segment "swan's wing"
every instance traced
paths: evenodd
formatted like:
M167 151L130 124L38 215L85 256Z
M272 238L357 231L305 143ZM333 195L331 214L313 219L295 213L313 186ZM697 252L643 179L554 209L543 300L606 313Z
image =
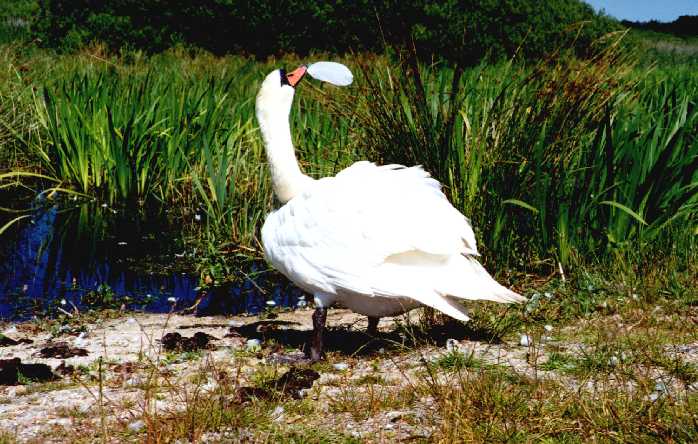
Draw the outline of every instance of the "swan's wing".
M324 291L334 294L342 290L369 295L412 297L420 302L451 314L452 303L440 300L445 295L485 300L485 296L451 289L459 286L449 277L450 273L462 274L454 261L478 254L472 229L467 219L450 205L440 189L440 185L420 167L406 168L398 165L378 166L368 162L359 162L339 173L336 177L321 179L269 216L262 231L266 255L274 265L295 282L310 291Z
M399 165L378 166L369 162L358 162L338 174L332 181L332 185L321 189L326 200L340 195L347 211L355 214L354 219L363 236L383 250L384 257L407 251L422 251L430 254L447 255L458 253L478 255L474 233L468 219L452 206L441 191L441 185L419 166L407 168Z

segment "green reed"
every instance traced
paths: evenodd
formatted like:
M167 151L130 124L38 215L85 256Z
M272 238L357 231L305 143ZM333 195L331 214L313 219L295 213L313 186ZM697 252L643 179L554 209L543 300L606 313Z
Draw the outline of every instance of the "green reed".
M409 59L393 62L383 57L360 56L346 61L357 75L351 88L338 88L305 79L298 89L292 119L294 141L303 170L315 178L330 175L360 159L422 165L442 182L453 203L471 218L488 260L527 270L531 264L565 265L608 257L623 251L687 241L694 238L698 163L696 96L698 82L687 67L647 72L635 67L615 47L588 61L559 54L532 66L511 62L467 68L419 64ZM241 249L246 255L260 256L258 229L274 204L263 147L254 116L254 99L261 80L272 68L299 64L291 59L263 63L236 57L219 58L173 52L148 58L132 53L128 61L117 58L103 59L98 53L37 61L44 71L33 94L14 95L26 111L20 121L37 128L24 141L22 125L11 125L3 134L40 162L34 170L56 179L52 186L76 191L116 204L158 203L177 210L185 219L203 211L203 224L185 224L182 229L211 244L212 251ZM31 85L18 72L16 85Z
M695 80L681 71L651 77L634 68L622 53L613 48L588 61L556 56L529 68L513 63L477 67L461 74L458 68L417 65L405 59L389 70L365 67L363 72L368 88L366 104L359 112L367 140L372 140L377 160L408 164L421 163L443 183L454 204L474 219L475 229L491 259L514 266L553 260L563 265L600 259L615 251L644 248L665 232L669 224L684 224L691 230L695 229L698 159L696 140Z

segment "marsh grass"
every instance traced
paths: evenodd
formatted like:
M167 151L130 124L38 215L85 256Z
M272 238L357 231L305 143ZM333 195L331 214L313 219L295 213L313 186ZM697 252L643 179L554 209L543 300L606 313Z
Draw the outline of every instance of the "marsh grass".
M562 52L529 66L517 61L467 68L420 64L409 52L399 59L361 55L346 61L358 75L354 87L343 89L305 81L298 90L292 121L294 140L303 169L314 178L333 174L355 161L366 158L386 163L421 164L443 183L452 203L472 219L488 265L517 272L544 274L615 261L633 267L663 251L678 251L687 261L695 251L698 155L698 114L694 98L698 84L686 66L642 72L616 43L593 58L582 60ZM8 98L0 106L0 129L4 169L27 169L55 178L54 188L76 191L116 205L158 205L174 208L185 220L201 214L204 223L182 223L182 229L214 263L222 250L237 256L260 257L258 230L273 203L262 142L254 118L254 99L259 81L273 67L299 64L293 57L262 62L236 57L220 58L179 49L149 58L138 52L115 56L94 45L73 56L52 56L36 51L26 54L8 45L0 53L8 62L0 95ZM32 188L46 188L48 183L37 183ZM209 268L230 267L208 263Z
M366 104L358 113L367 138L372 141L374 157L386 163L421 164L445 185L453 203L472 218L488 257L496 256L498 264L520 266L548 261L548 269L570 266L647 247L660 237L665 242L684 242L670 226L694 222L697 191L695 185L698 157L696 138L695 80L687 78L684 67L671 74L645 75L633 67L632 60L614 45L591 60L580 60L557 54L528 68L513 62L477 67L464 73L460 68L417 64L410 56L389 67L363 65L362 78L367 85Z

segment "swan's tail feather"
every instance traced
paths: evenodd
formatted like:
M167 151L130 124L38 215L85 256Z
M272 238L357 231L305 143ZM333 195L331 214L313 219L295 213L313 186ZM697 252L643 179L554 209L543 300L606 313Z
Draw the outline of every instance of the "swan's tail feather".
M524 297L497 283L473 256L459 255L444 259L425 254L406 253L391 258L378 267L371 280L374 295L386 297L408 297L461 321L468 321L469 317L465 307L461 305L459 300L487 300L502 303L518 303L526 301Z
M447 285L443 288L441 292L450 296L461 299L476 300L487 300L502 303L521 303L526 301L527 299L503 286L493 279L480 263L474 257L468 256L460 256L456 261L455 268L450 275L454 277L449 280Z
M466 308L458 302L447 297L436 294L434 294L427 297L414 296L412 297L424 305L431 307L441 312L458 320L465 322L470 321Z

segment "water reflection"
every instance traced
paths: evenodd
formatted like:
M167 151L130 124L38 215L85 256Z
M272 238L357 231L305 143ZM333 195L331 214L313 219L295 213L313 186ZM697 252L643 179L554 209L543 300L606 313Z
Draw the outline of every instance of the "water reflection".
M169 312L173 307L180 309L193 305L202 295L198 287L198 276L192 273L187 258L182 257L185 247L175 232L165 229L178 225L164 211L119 211L92 203L64 203L49 205L38 199L32 221L19 229L14 235L3 237L4 246L0 250L0 319L25 319L35 315L54 315L59 307L69 311L76 307L82 311L97 300L100 304L154 312ZM238 284L229 284L209 291L201 300L196 311L200 314L221 314L256 313L266 308L269 299L279 306L296 306L301 291L270 273L258 274L253 264L246 274L255 276L255 283L246 277Z

